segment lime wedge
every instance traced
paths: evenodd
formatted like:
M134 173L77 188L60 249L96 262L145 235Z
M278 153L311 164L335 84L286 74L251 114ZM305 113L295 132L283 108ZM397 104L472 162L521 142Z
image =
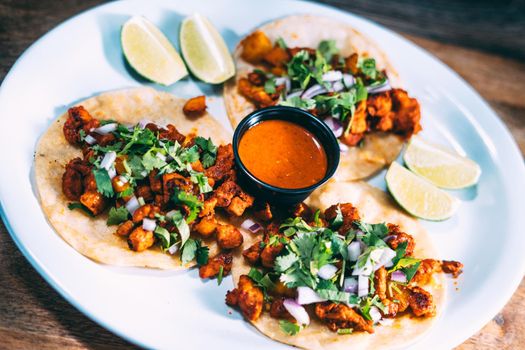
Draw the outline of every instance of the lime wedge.
M144 77L154 82L165 85L170 85L187 75L188 73L183 61L173 46L161 31L154 25L143 17L138 16L134 16L127 21L123 26L121 33L121 43L124 55L131 67L138 73Z
M385 179L390 192L399 205L411 214L417 217L428 220L439 221L447 219L453 215L459 205L459 200L435 186L431 183L415 174L397 163L393 161L387 172Z
M227 47L223 39L219 33L209 21L209 20L199 14L195 14L186 18L182 23L180 34L180 41L182 54L189 69L196 77L205 82L215 84L224 82L235 74L235 68L233 60Z
M404 161L410 170L419 175L427 179L438 187L450 189L458 189L467 187L477 183L481 173L479 165L467 158L461 156L441 146L431 144L426 142L419 138L414 137L411 141L404 155Z

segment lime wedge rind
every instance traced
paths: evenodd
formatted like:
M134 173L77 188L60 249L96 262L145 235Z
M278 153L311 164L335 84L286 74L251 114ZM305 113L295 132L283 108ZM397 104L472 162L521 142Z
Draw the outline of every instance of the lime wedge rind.
M392 196L399 205L410 214L421 219L432 221L442 221L451 217L458 209L460 202L457 198L438 188L425 179L411 172L394 161L388 170L385 178L388 189Z
M141 16L134 16L127 21L123 26L121 32L121 44L124 55L131 68L141 76L153 82L163 85L168 86L183 78L189 74L182 59L166 36L153 24L145 18Z
M441 146L428 143L415 136L410 142L403 156L403 159L407 167L413 172L423 177L438 187L446 189L461 189L475 185L479 180L481 173L481 169L477 163L450 150Z

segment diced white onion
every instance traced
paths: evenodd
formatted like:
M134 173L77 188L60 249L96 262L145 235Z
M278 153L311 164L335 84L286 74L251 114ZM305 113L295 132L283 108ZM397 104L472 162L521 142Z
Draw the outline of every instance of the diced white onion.
M333 117L329 116L323 120L327 126L331 129L337 139L339 137L343 134L343 128L341 122L337 119Z
M401 283L405 283L407 282L407 278L404 272L402 271L397 270L397 271L392 272L391 276L391 280L397 282Z
M396 256L396 252L390 248L386 247L384 249L383 247L383 252L376 264L374 268L374 271L386 265L390 265L392 261L392 259Z
M357 263L352 273L352 275L357 276L369 276L374 270L373 271L373 266L370 260L371 259L368 259L365 264L364 266L360 267L357 266Z
M104 157L101 162L100 166L105 169L108 170L111 168L117 157L116 152L112 151L105 154Z
M291 299L286 299L283 301L283 305L290 314L294 317L298 324L303 325L308 325L310 322L310 318L307 312L304 307L298 304L295 300Z
M148 172L146 170L142 170L140 174L144 177L148 176Z
M355 84L355 80L353 76L349 74L343 74L343 82L346 87L349 88Z
M143 129L147 126L146 125L151 123L154 124L151 120L147 119L141 119L138 124L141 129Z
M161 160L165 162L166 160L166 156L161 153L156 153L156 157Z
M137 198L134 195L125 205L126 209L130 212L131 216L140 206L140 205Z
M113 166L108 169L108 174L110 178L111 179L112 179L117 176L117 174L116 170Z
M154 231L157 225L156 226L156 221L151 219L145 218L144 217L142 226L144 230L149 231Z
M95 138L90 135L87 135L84 139L84 141L90 145L92 145L96 143L98 141Z
M348 254L348 260L354 262L352 261L357 261L361 253L361 249L360 242L356 241L354 241L350 243L347 248Z
M169 246L168 252L172 255L174 255L178 250L178 246L177 244L173 244L170 248Z
M323 94L328 92L328 90L324 87L318 84L316 84L306 90L301 96L302 99L309 99L314 97L320 94Z
M94 129L94 133L95 132L101 135L105 135L116 130L118 126L118 124L116 123L109 123Z
M368 276L359 275L358 278L358 296L361 297L365 297L368 295L369 291L369 280Z
M348 152L349 148L347 145L341 142L337 143L339 144L339 148L341 153L345 153Z
M175 210L172 210L168 211L165 215L166 218L170 219L174 216L177 211Z
M327 265L323 265L318 271L317 275L321 278L325 280L328 280L334 277L338 269L337 267L331 264L325 264Z
M340 81L336 81L331 85L331 89L329 89L333 92L338 92L342 91L345 87L345 85Z
M255 233L262 229L262 226L254 221L250 219L246 219L241 225L241 228L248 230L253 233Z
M322 298L312 289L308 287L304 286L300 286L298 287L297 288L297 296L296 300L298 304L303 305L304 305L326 301L327 299Z
M143 197L138 197L138 202L141 206L145 205L145 201Z
M382 316L379 310L376 306L371 306L370 310L369 311L370 317L371 317L373 322L376 323L380 320L381 320Z
M295 92L294 92L287 95L286 98L287 99L288 99L301 96L303 94L304 90L300 90Z
M285 85L285 91L290 91L291 89L291 82L290 78L286 76L287 77L279 77L275 78L275 84L276 86Z
M128 179L124 176L120 176L119 179L119 181L123 184L124 184L128 183Z
M343 77L343 75L341 71L333 71L334 70L326 72L322 76L322 80L325 82L331 82L341 80Z
M374 94L390 90L392 89L388 81L388 80L386 81L382 85L371 87L366 87L368 93L373 94Z
M348 277L344 279L343 288L344 291L349 293L356 294L358 291L358 281L356 278L352 277Z

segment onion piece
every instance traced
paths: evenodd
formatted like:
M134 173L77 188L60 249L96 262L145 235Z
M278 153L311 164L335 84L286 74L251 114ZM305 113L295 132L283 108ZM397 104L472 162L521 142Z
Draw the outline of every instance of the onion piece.
M388 80L386 80L385 83L382 84L377 86L370 87L366 87L367 91L371 94L374 94L390 90L392 89L390 85Z
M109 123L94 129L94 133L95 132L101 135L105 135L116 130L118 126L118 124L116 123Z
M338 269L337 267L331 264L325 264L319 269L317 275L321 278L325 280L328 280L334 277Z
M111 179L112 179L117 176L117 173L115 167L114 168L113 166L108 169L108 174L110 178Z
M348 277L344 279L343 288L344 291L349 293L356 294L358 291L358 281L356 278L352 277Z
M349 147L345 144L341 142L338 142L340 151L340 153L345 153L349 151Z
M101 168L107 169L108 171L115 161L117 156L116 152L112 151L107 153L106 153L100 164Z
M298 304L295 300L291 299L286 299L283 301L283 305L286 309L295 319L300 325L308 325L310 322L310 318L304 307Z
M339 137L343 134L343 128L341 123L338 119L329 116L323 120L327 126L331 129L337 139Z
M331 85L331 89L329 89L333 92L338 92L342 91L345 87L345 85L340 81L336 81Z
M361 247L360 242L356 241L354 241L350 243L347 248L348 254L348 260L354 262L352 261L357 261L361 253Z
M155 220L149 219L148 218L144 218L143 221L142 226L144 230L149 231L154 231L157 225Z
M368 276L360 275L358 277L358 296L361 297L365 297L368 295L369 291L369 280Z
M300 97L304 92L304 90L298 90L300 91L296 91L291 93L286 96L286 99L288 99L296 97Z
M155 124L154 122L148 119L141 119L138 124L141 129L144 129L146 126L147 125L151 123L151 124Z
M262 229L263 227L258 223L250 219L246 219L241 225L241 228L248 230L253 233L255 233Z
M332 70L327 72L322 75L322 81L327 82L332 82L340 80L343 78L343 75L341 71L336 71Z
M374 323L379 322L377 321L381 320L382 316L379 310L376 306L371 306L369 312L371 318Z
M168 211L165 215L166 218L170 219L174 216L177 211L178 210L172 210Z
M95 138L90 135L87 135L84 139L84 141L90 145L92 145L96 143L98 141Z
M373 271L373 266L370 259L368 259L365 264L364 266L360 267L357 266L357 263L352 273L352 275L357 276L369 276L374 270Z
M291 90L291 81L289 77L285 76L286 77L279 77L275 78L275 85L277 86L285 84L285 90L286 92Z
M140 206L140 204L137 199L136 196L133 196L125 205L126 209L130 212L131 216Z
M161 153L156 153L156 157L161 160L165 162L167 158L166 157L166 156Z
M173 244L172 246L168 248L168 250L169 254L173 255L178 251L178 247L177 244Z
M327 301L327 299L322 298L312 289L308 287L304 286L301 286L297 287L297 296L296 300L298 304L303 305Z
M318 84L316 84L306 90L301 96L302 99L310 99L320 94L323 94L328 92L328 90L324 87Z
M383 266L391 264L392 260L396 255L396 252L390 248L386 247L385 247L381 256L377 262L374 268L374 272L375 271Z
M120 177L119 175L119 181L123 184L125 184L129 182L129 181L126 177L121 175Z
M343 82L346 87L349 88L355 84L355 79L352 75L348 74L343 74Z
M391 280L397 282L401 283L405 283L407 282L407 278L404 272L399 270L392 272L391 276Z

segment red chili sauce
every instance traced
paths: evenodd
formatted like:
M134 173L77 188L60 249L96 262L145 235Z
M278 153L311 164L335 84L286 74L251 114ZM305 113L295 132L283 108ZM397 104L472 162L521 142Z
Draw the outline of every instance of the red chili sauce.
M251 174L263 182L276 187L288 189L297 189L311 186L323 179L327 171L327 159L326 152L317 139L311 132L299 125L291 122L280 120L267 120L255 124L244 133L240 140L238 150L241 161Z

